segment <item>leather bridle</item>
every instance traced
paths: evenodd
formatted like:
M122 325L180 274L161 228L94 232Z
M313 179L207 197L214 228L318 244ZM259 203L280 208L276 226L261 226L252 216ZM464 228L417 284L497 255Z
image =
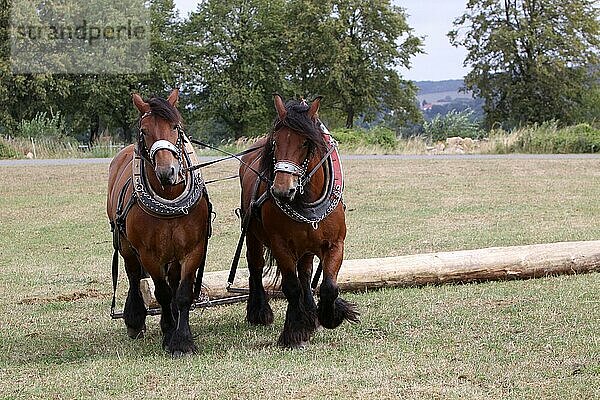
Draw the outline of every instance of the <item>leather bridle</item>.
M176 183L185 182L185 175L182 156L182 149L184 132L180 122L174 127L177 131L177 139L175 144L168 140L163 139L155 141L148 151L144 138L145 133L141 130L141 124L143 119L153 114L149 111L143 114L139 119L138 134L138 145L136 151L140 157L149 163L154 168L156 168L155 156L158 151L163 150L168 150L176 157L180 166L179 173L182 180Z
M274 173L281 172L290 174L299 177L298 184L298 190L300 194L304 194L304 188L308 183L312 177L314 175L336 148L337 143L330 143L328 149L314 168L307 174L308 165L311 159L310 151L309 153L301 165L289 160L276 160L274 152L273 155ZM329 134L329 132L323 123L319 120L317 120L319 126L323 132ZM275 127L276 130L281 129L283 124L277 124ZM273 139L273 145L276 143Z

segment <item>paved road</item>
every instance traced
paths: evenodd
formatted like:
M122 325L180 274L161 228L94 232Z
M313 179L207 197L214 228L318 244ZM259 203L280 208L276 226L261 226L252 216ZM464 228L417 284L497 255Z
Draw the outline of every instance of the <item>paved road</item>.
M455 159L459 160L516 159L554 159L558 160L565 159L600 159L600 154L552 154L548 155L532 154L501 154L497 155L477 154L458 154L456 155L343 155L341 159L352 160L359 160L363 159L370 160L382 160L386 159L403 160L450 160ZM11 166L36 166L59 165L109 164L111 158L87 158L77 159L38 159L0 160L0 167ZM219 157L199 157L200 162L217 159Z

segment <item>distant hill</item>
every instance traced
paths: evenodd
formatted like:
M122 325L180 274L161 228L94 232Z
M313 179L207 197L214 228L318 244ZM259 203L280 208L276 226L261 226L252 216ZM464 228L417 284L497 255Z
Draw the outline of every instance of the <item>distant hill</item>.
M463 80L459 79L454 80L432 81L417 81L415 82L418 88L420 94L425 94L443 92L454 91L458 91L464 84Z
M483 118L483 112L482 108L483 102L481 99L473 99L471 91L463 92L459 91L464 87L464 82L461 78L454 80L432 81L416 81L415 83L419 90L417 94L417 99L420 107L426 120L430 120L437 115L444 115L452 110L461 111L469 108L475 112L474 118L479 119Z
M456 99L471 99L472 97L471 92L460 92L460 89L465 86L463 80L445 80L441 81L419 81L415 82L419 90L417 94L417 98L420 104L425 100L426 101L433 104L440 103L446 103Z

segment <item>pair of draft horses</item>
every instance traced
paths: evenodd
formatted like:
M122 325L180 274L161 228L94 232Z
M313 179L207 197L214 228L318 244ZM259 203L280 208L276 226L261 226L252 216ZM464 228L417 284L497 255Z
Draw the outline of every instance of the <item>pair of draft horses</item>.
M246 318L250 324L267 325L273 323L273 314L262 281L265 264L265 250L269 250L281 279L281 288L288 302L284 327L277 342L280 346L292 348L305 346L318 327L335 328L345 320L358 322L356 306L338 297L337 275L342 262L346 229L343 202L332 202L317 224L293 218L285 210L293 210L295 204L312 205L322 199L333 172L323 161L331 152L333 143L326 143L323 127L318 120L319 97L310 104L290 100L285 105L280 95L274 95L277 116L271 132L253 145L242 158L239 173L241 185L241 212L246 234L246 253L250 276ZM211 205L203 181L193 170L194 158L189 155L189 141L183 132L181 116L176 107L179 92L175 89L166 100L156 97L145 101L138 94L133 94L133 102L140 114L138 140L115 156L109 168L107 211L114 233L115 261L120 253L124 260L129 284L123 315L128 334L132 338L142 337L145 330L146 309L140 291L140 280L146 272L155 282L155 296L161 307L160 325L163 335L163 348L174 356L195 352L196 348L189 324L189 313L193 300L200 292L200 283L206 259L208 239L211 231ZM311 288L314 256L321 262L323 277L319 291L320 298L317 306ZM334 190L341 199L341 188L337 186Z

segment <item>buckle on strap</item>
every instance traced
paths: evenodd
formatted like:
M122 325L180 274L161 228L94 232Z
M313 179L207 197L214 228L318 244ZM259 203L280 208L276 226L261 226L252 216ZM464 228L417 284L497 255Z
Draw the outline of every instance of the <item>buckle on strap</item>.
M290 161L279 161L275 164L274 168L274 172L280 172L289 173L293 175L300 176L304 175L305 171L302 167Z
M157 140L152 146L149 152L149 156L152 161L157 151L165 149L170 151L177 156L179 156L179 152L177 147L174 144L167 140Z

